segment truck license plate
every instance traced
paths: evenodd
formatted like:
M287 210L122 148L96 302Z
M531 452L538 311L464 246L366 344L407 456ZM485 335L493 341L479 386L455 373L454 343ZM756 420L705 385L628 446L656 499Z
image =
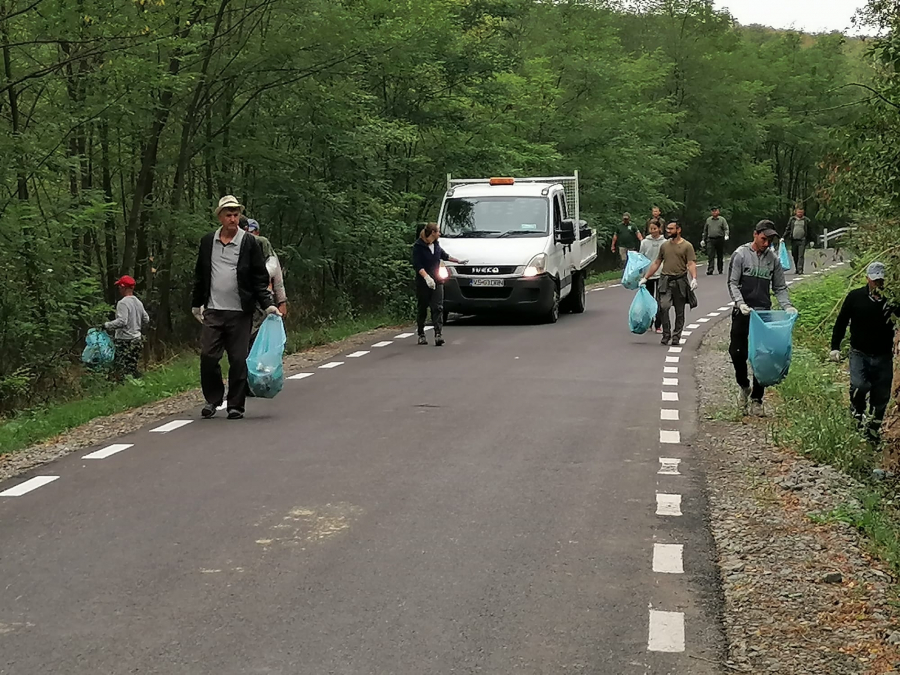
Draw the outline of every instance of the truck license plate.
M503 287L505 282L501 279L471 279L471 286L488 287Z

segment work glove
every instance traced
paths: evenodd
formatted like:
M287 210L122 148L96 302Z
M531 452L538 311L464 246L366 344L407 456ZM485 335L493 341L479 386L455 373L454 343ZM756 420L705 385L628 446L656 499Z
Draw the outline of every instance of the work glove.
M203 320L204 308L202 307L193 307L191 311L195 319L202 324Z
M424 278L425 282L429 289L434 290L435 290L436 286L436 284L434 280L431 276L426 274Z
M835 362L839 362L841 357L841 354L839 350L832 350L830 353L829 357L831 361Z
M724 240L727 242L728 241L730 237L729 235L725 235Z
M700 243L700 248L705 248L705 240L701 240Z
M698 288L698 283L696 278L692 278L690 281L690 288L693 292L694 291Z
M275 305L270 305L272 306L267 307L265 311L266 315L276 315L280 317L283 315Z
M469 261L470 260L466 259L464 260L459 260L457 264L462 265L467 265Z
M646 286L647 280L646 278L642 277L639 281L639 286L644 287L642 286Z
M740 303L738 307L742 314L746 316L750 315L752 311L750 307L745 303Z
M785 311L789 314L797 314L799 313L797 309L795 307L791 306L785 309Z

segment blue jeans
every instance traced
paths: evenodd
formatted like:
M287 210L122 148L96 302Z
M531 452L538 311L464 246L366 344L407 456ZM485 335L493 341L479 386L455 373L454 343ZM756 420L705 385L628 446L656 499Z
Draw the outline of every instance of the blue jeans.
M873 356L851 349L849 356L850 372L850 397L852 414L862 426L868 407L868 433L878 435L890 399L893 374L893 358L891 354Z

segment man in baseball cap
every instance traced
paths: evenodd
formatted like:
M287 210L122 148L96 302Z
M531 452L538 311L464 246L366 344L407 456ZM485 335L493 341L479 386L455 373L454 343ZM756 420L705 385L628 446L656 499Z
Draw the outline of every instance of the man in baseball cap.
M118 288L121 297L116 306L116 318L104 324L104 331L113 332L115 355L113 365L113 378L120 380L127 376L140 377L138 366L142 350L142 327L149 322L149 317L142 303L134 294L136 283L133 277L125 274L113 284Z
M873 443L877 443L880 437L880 430L886 408L890 400L893 371L894 317L900 315L900 308L888 304L882 293L885 276L885 264L876 261L869 265L866 272L866 285L849 292L845 299L833 329L830 358L836 362L840 360L842 342L849 325L850 333L849 363L850 367L850 397L852 413Z

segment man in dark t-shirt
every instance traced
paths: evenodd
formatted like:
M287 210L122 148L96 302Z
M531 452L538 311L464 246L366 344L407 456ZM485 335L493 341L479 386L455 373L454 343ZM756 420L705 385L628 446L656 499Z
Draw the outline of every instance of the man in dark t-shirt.
M618 252L623 267L627 263L628 251L638 251L643 236L638 227L632 223L630 214L626 212L623 216L622 222L618 225L612 241L611 251L614 253Z

